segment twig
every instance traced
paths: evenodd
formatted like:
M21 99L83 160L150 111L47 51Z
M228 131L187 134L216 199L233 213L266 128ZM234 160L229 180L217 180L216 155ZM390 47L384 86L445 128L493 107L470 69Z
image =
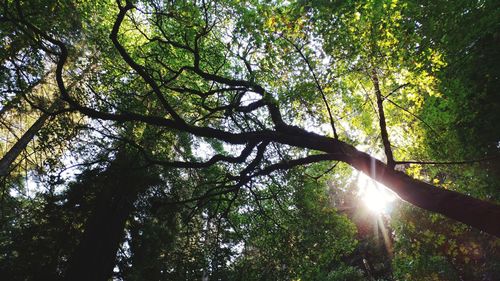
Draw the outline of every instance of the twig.
M488 157L484 158L467 160L449 161L418 161L414 160L402 161L398 161L394 162L398 165L409 164L413 164L428 165L426 164L435 165L449 165L464 164L468 164L480 162L484 162L497 159L500 159L500 156L491 156L493 157Z
M321 94L323 101L327 109L330 121L334 136L335 139L338 139L338 135L335 126L334 121L332 115L331 109L327 101L326 96L321 86L312 66L309 60L299 47L295 44L285 37L282 37L291 44L297 51L308 67L315 82L316 86L318 90Z

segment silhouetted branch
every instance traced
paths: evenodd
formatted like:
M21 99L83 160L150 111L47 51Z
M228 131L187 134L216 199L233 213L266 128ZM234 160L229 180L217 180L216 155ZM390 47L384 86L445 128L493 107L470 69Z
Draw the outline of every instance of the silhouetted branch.
M500 156L494 156L492 157L488 157L477 159L466 160L452 161L416 161L411 160L405 161L396 161L397 166L398 165L409 164L432 165L452 165L469 164L481 162L486 162L488 161L500 159Z
M377 73L375 68L371 68L371 77L373 84L377 101L378 110L379 118L379 123L381 132L381 136L383 145L387 160L387 164L389 168L394 168L395 163L391 146L388 135L387 128L386 120L383 105L383 97L380 88L380 84Z

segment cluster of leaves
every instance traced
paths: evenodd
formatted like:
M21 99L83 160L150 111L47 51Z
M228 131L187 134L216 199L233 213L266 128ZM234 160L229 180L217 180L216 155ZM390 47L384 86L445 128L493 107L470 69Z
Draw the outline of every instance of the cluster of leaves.
M421 46L428 46L440 52L447 65L439 71L429 69L438 80L437 90L439 95L424 94L424 101L419 110L419 115L428 125L423 128L424 137L420 148L411 148L410 155L426 159L492 159L481 163L454 166L427 166L413 165L409 170L414 174L445 188L465 192L479 198L484 198L498 202L498 191L491 186L498 186L499 181L498 164L498 115L493 113L499 105L497 92L500 88L498 69L492 65L498 64L498 50L493 51L495 42L498 38L500 11L495 1L458 1L445 8L440 1L421 3L420 8L410 15L416 18L420 24L416 31L422 38ZM430 214L408 206L402 206L393 222L397 233L396 256L394 261L395 275L406 280L494 280L499 273L499 248L497 239L491 240L470 229L435 214ZM419 227L429 225L427 230Z

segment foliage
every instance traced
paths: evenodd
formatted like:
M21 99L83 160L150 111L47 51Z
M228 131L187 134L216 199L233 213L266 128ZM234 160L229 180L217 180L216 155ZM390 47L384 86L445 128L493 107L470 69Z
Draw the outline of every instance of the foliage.
M4 0L0 9L0 86L2 157L40 116L51 115L0 182L0 279L25 280L83 280L88 279L157 280L493 280L499 273L499 239L473 228L476 203L498 212L499 154L499 34L500 10L496 1L409 1L385 0L353 1L86 1ZM352 167L383 183L410 203L397 202L393 214L370 214L359 197L356 175ZM482 230L494 234L495 217ZM457 202L467 204L464 209L456 208ZM463 221L471 227L439 214Z

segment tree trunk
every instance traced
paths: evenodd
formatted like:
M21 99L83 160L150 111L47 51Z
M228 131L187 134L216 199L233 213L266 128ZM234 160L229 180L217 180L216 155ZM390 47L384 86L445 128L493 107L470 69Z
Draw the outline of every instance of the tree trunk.
M101 197L91 216L87 221L83 237L69 261L68 268L65 275L65 280L70 281L85 281L89 280L104 281L111 279L118 249L123 239L126 222L133 208L133 203L138 194L127 193L125 189L129 186L121 186L117 184L114 188L107 190Z
M157 179L148 175L144 168L138 167L139 160L132 155L127 155L127 151L120 151L109 167L94 179L90 179L89 188L103 188L98 194L93 210L85 224L84 232L78 245L69 260L64 280L71 281L105 281L111 279L116 262L116 255L125 234L125 229L127 221L134 209L134 204L140 193L152 185L158 183Z
M9 174L9 169L13 163L22 151L26 148L28 144L34 137L38 132L44 125L46 121L50 116L49 114L44 112L31 126L0 160L0 176L5 176ZM52 104L48 110L48 112L52 112L56 107L60 103L57 101Z

